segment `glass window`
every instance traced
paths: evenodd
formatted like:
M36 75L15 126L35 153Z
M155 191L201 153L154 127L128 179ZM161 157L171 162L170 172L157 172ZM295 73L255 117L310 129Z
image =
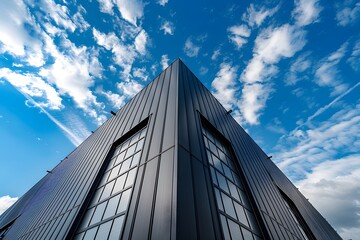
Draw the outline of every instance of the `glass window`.
M124 218L124 215L120 215L122 216L115 218L115 221L114 219L113 223L108 240L118 240L120 236L122 230L122 226Z
M100 240L107 239L107 238L109 234L112 222L113 221L109 221L100 225L98 231L96 235L96 240Z
M84 236L83 240L93 240L95 237L97 231L97 227L93 227L95 228L92 228L88 230L85 232L85 236Z
M260 234L255 217L242 184L241 179L232 155L229 144L224 143L224 140L216 134L212 133L208 128L203 127L203 136L206 151L209 163L210 173L212 179L214 190L216 200L224 236L225 239L253 239L254 234Z
M240 226L235 222L229 219L228 220L229 228L232 240L241 240L243 239L242 236L240 229Z
M129 203L142 151L142 148L145 136L145 128L143 128L124 142L119 144L108 159L110 159L103 164L108 164L106 172L103 174L97 189L92 197L91 203L86 211L76 234L76 239L119 239L122 229L123 222Z

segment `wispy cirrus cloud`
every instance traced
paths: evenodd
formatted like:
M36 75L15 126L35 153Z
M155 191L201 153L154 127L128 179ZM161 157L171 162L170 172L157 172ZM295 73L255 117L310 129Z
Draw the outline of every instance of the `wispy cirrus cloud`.
M263 6L255 6L254 4L250 4L246 11L242 16L242 20L247 23L250 27L255 27L255 26L259 27L266 19L272 16L278 11L279 7L280 6L277 6L273 8L267 8Z
M351 56L349 57L347 61L355 71L359 71L360 69L360 40L356 41L351 52Z
M306 72L311 69L312 65L311 57L310 56L310 52L306 52L297 57L294 61L292 61L289 72L286 75L285 81L286 85L294 85L298 82L302 80L307 79L309 78L307 73Z
M40 106L54 110L59 110L63 108L62 99L56 89L50 85L41 78L35 75L30 73L22 74L17 73L7 68L0 68L0 79L4 79L12 85L19 91L24 94L31 96L33 98L38 99L38 103Z
M346 41L339 49L332 53L321 61L318 67L315 72L315 83L322 87L327 87L331 88L331 95L338 95L342 93L348 89L348 85L342 82L339 74L338 65L344 57L347 50L348 44Z
M305 26L315 22L319 20L319 15L323 8L321 7L320 2L319 0L295 0L295 8L293 12L292 13L294 18L295 18L297 26Z
M358 184L359 180L360 168L359 155L356 150L360 147L360 103L343 105L341 110L335 108L329 118L322 120L314 121L310 124L304 124L296 128L288 134L282 137L280 141L275 148L278 152L272 153L277 164L295 183L301 191L310 201L338 231L344 239L353 238L357 228L360 226L360 189ZM309 119L319 115L334 105L334 100L332 102L316 111Z
M297 52L303 48L306 42L304 31L291 25L286 24L277 28L270 27L262 31L257 37L255 41L255 46L253 52L253 56L242 73L240 79L243 84L242 95L240 101L240 110L247 123L252 124L259 124L258 120L269 96L272 90L271 84L269 82L270 78L277 74L278 70L276 64L282 59L292 57Z
M350 0L348 1L343 1L340 3L338 3L337 9L336 18L338 25L342 26L346 26L351 25L355 23L359 20L360 16L360 4L358 1Z

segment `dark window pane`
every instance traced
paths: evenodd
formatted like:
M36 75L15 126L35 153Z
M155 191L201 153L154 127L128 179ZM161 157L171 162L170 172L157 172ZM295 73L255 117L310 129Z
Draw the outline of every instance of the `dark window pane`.
M231 240L230 235L228 228L227 223L225 216L224 217L221 213L220 215L221 223L222 224L222 228L224 235L224 239L227 240Z
M108 201L106 201L102 203L97 206L96 207L95 211L91 220L90 225L92 225L101 221L103 215L107 202Z
M214 154L217 156L218 156L217 149L215 145L210 141L209 140L209 145L210 149L213 153Z
M226 192L229 193L229 191L226 181L225 177L217 171L216 172L217 178L219 183L219 187Z
M233 180L232 178L231 171L225 164L222 164L222 165L224 172L225 175L228 179Z
M219 155L219 159L225 163L227 163L225 154L221 151L218 151Z
M253 229L255 233L259 233L259 231L258 227L257 222L253 213L247 210L246 209L246 214L248 218L251 228L252 229Z
M221 193L224 206L225 212L232 217L236 219L236 215L235 211L231 198L227 196L228 195Z
M216 196L218 207L220 210L224 211L223 205L221 197L220 192L217 188L214 188L214 189Z
M109 221L100 225L95 239L98 240L104 240L108 238L109 232L111 227L112 221Z
M212 156L211 152L207 150L207 152L208 160L211 165L214 165L212 158Z
M113 197L108 201L108 205L107 206L104 214L103 219L106 219L115 215L116 214L116 210L119 203L120 198L120 194L119 194L114 197Z
M93 240L95 237L97 229L97 227L93 227L95 228L92 228L88 230L85 232L85 236L84 236L83 240Z
M222 174L223 172L223 168L222 170L221 162L216 156L212 154L213 164L214 162L214 167L220 171Z
M250 204L248 200L247 196L245 192L239 189L238 190L238 191L240 195L242 202L245 207L250 208L251 205Z
M211 175L213 182L215 185L218 185L217 179L215 171L213 167L210 167Z
M244 238L244 240L253 240L253 236L251 232L248 230L244 228L241 228Z
M230 191L232 197L240 202L240 198L237 190L239 189L232 183L233 182L227 181Z
M129 189L125 191L121 194L121 198L117 212L118 213L120 213L126 210L127 208L128 203L129 201L131 190L132 189Z
M227 219L228 221L230 233L232 240L241 240L243 239L241 233L239 225L233 221L229 219Z
M245 214L244 209L241 205L235 202L234 203L235 208L237 215L239 223L240 222L246 226L249 227L249 225Z

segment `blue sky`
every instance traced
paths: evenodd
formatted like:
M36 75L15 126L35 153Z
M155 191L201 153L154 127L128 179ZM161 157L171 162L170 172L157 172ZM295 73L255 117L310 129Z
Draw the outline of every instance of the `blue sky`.
M288 1L209 1L203 2L166 0L152 1L129 0L55 1L51 0L2 0L0 20L0 170L0 213L33 185L111 115L109 110L117 110L179 56L227 109L233 109L233 116L298 187L344 238L354 238L360 234L360 82L360 2L351 0L339 1L302 0Z

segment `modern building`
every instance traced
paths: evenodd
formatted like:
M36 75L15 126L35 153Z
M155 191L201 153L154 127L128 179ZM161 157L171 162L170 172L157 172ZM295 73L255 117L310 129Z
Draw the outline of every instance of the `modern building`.
M0 239L19 239L23 240L46 239L197 239L254 239L341 239L330 225L274 164L269 158L188 68L178 59L165 70L64 159L34 186L0 217Z

